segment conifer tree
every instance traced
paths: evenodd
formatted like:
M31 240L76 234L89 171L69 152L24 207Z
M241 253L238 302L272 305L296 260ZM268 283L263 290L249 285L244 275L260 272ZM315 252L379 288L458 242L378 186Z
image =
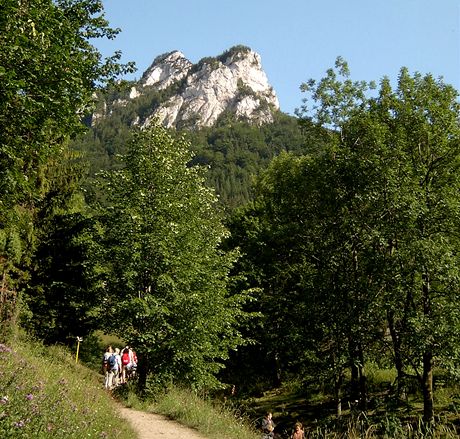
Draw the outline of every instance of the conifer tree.
M96 0L43 0L31 1L1 0L0 7L0 158L0 284L2 299L0 310L2 320L10 317L14 310L18 280L27 279L27 268L37 243L35 228L38 205L53 193L50 188L56 186L47 179L54 174L51 168L59 157L66 156L66 140L81 129L81 120L92 105L94 88L127 69L117 63L120 53L104 61L89 39L102 37L113 38L118 31L110 28L104 18L102 4Z

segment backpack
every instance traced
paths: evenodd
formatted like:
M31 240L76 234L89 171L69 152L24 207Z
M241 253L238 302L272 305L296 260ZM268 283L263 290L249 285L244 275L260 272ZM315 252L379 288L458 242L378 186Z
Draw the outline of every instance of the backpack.
M108 359L108 369L111 370L116 368L117 361L116 360L115 354L112 354Z
M129 364L130 362L130 357L128 352L124 352L126 353L123 353L122 358L122 364L125 366Z

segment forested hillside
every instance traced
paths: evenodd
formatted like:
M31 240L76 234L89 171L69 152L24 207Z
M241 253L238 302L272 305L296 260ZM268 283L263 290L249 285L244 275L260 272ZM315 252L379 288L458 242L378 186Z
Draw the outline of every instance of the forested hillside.
M228 211L240 206L252 199L254 178L282 151L288 151L299 154L305 151L305 143L320 144L319 137L308 134L301 127L297 118L278 112L273 123L259 126L246 122L236 120L233 114L225 114L218 121L215 126L192 130L174 131L184 135L189 139L194 156L190 162L190 166L201 165L210 169L206 174L207 184L216 190L222 206ZM116 156L126 152L126 146L137 127L132 127L133 120L141 111L145 96L134 101L125 106L116 107L110 115L97 120L85 135L73 142L73 148L81 153L88 170L88 182L84 185L89 194L94 192L94 176L98 171L111 169L117 165ZM149 105L155 105L149 99ZM156 97L158 92L152 92Z

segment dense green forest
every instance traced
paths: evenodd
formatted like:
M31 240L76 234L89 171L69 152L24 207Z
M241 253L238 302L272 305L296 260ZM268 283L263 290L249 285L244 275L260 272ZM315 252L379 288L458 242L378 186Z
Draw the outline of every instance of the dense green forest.
M98 330L113 334L136 347L139 359L139 392L153 394L171 382L209 393L234 386L243 399L294 383L303 395L323 393L339 419L346 406L362 414L404 417L409 413L423 420L424 432L440 422L439 413L458 423L458 403L453 397L442 405L435 397L443 388L458 389L460 346L460 252L460 128L458 91L439 79L402 69L394 86L386 77L376 84L352 81L346 62L339 58L321 81L310 80L301 86L305 102L296 118L279 113L272 124L256 127L225 114L215 126L193 131L172 131L154 124L140 131L132 121L174 91L150 92L88 123L102 99L119 99L126 91L116 80L134 67L119 63L120 53L103 60L90 41L95 38L112 38L117 34L103 18L101 2L94 0L45 0L30 2L2 0L0 19L0 204L1 336L4 340L17 324L45 343L72 345L76 337L90 338ZM377 399L367 373L369 368L394 372L395 379L378 392L385 397Z
M215 189L222 207L227 211L231 211L252 199L254 179L262 169L266 168L269 162L282 151L287 151L300 154L304 151L307 135L298 122L297 118L278 112L273 123L258 127L237 119L230 113L223 113L214 126L191 130L185 129L178 131L189 139L193 156L188 165L201 165L209 169L206 175L207 185ZM88 122L89 130L73 141L71 148L81 153L89 173L85 185L87 192L87 198L93 197L97 198L95 176L100 170L112 169L120 165L116 156L125 154L127 146L132 135L141 122L162 102L173 94L179 85L174 84L165 90L157 91L151 86L139 96L128 100L129 89L133 84L128 82L117 85L100 94L98 103L99 113ZM322 140L311 131L308 135L311 143L320 144ZM102 117L104 107L110 108L109 113Z

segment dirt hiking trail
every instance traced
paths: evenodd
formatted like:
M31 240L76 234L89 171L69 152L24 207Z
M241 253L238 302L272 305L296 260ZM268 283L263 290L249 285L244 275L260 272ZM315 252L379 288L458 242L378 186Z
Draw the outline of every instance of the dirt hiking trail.
M161 415L139 411L121 406L119 406L120 415L131 424L138 435L139 439L207 439L194 430L180 424Z

